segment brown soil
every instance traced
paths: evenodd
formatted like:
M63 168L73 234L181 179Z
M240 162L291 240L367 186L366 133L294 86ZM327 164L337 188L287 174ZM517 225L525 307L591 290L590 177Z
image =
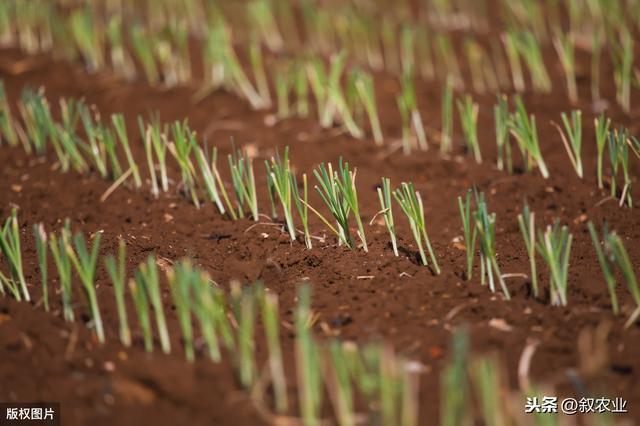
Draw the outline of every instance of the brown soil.
M98 200L110 184L93 174L83 176L54 170L52 158L36 159L17 149L0 148L0 217L6 217L17 204L23 232L26 277L36 302L40 295L35 250L30 230L33 223L44 222L47 230L59 229L64 218L70 217L74 228L89 233L104 231L102 253L115 252L118 235L127 239L130 272L152 252L170 262L188 255L224 286L233 278L248 282L259 279L280 296L284 321L291 322L297 283L305 279L313 284L313 307L333 335L362 342L382 337L392 342L398 351L425 364L428 371L421 376L420 416L424 425L439 415L439 373L447 358L453 328L467 325L475 351L498 353L516 387L517 362L529 339L540 340L532 365L532 379L556 384L562 394L576 395L567 373L579 367L578 335L584 330L609 321L608 366L592 380L583 377L593 394L625 397L630 417L640 421L640 325L622 329L626 316L613 317L606 289L586 227L586 218L599 225L605 220L623 236L633 264L640 265L638 212L620 207L595 185L595 145L590 102L583 103L585 180L577 179L554 127L549 123L569 108L562 89L550 96L527 95L524 102L536 116L544 155L552 177L544 181L537 172L510 176L494 169L493 96L476 96L481 105L479 133L485 165L475 165L460 149L450 158L441 158L435 146L428 152L403 156L398 149L376 147L372 141L355 141L337 129L322 130L314 120L289 119L270 127L264 124L267 113L254 111L230 94L218 91L195 105L191 100L194 88L159 89L142 84L126 84L106 74L86 75L79 67L44 56L29 58L30 70L15 75L8 71L12 63L28 59L15 50L1 50L0 75L13 102L24 86L43 87L53 105L59 97L82 97L98 106L103 115L123 111L133 133L135 115L159 110L163 121L188 118L191 126L227 155L232 135L238 145L253 145L262 160L288 144L296 171L309 173L318 163L343 157L358 169L357 178L363 221L368 223L379 209L375 189L382 175L391 178L393 185L412 180L424 198L428 230L443 272L437 277L419 264L408 226L396 208L402 255L394 259L383 224L366 226L369 253L336 247L331 236L308 252L300 241L293 244L265 217L258 226L247 220L233 222L219 215L212 204L198 210L176 192L154 200L147 190L141 192L120 188L103 203ZM96 279L109 342L100 346L82 324L70 325L62 320L57 299L54 314L6 298L0 299L0 401L61 401L64 424L258 424L262 421L234 380L227 364L215 365L201 356L193 366L186 362L180 349L169 355L145 355L140 340L126 352L117 340L117 318L111 285L101 265ZM550 307L547 293L539 299L532 298L525 278L507 279L513 299L509 303L479 284L477 270L473 280L464 282L465 254L451 241L462 232L455 198L474 185L487 194L490 209L497 213L497 249L502 273L529 273L529 264L515 218L526 198L542 227L558 218L574 232L568 308ZM392 78L381 77L377 89L385 135L400 135ZM440 84L420 85L419 100L427 128L440 128ZM632 128L639 109L626 116L611 105L613 121ZM174 347L179 348L179 330L175 313L168 312ZM560 68L549 68L557 88L565 88ZM579 82L582 99L588 99L588 77L581 72ZM626 310L633 304L625 288L618 287L621 304ZM255 163L259 188L266 188L261 159ZM138 134L132 133L135 155L142 162L143 154ZM548 273L540 261L540 282L548 289ZM267 191L260 191L261 212L268 212ZM512 327L509 332L493 327L497 318ZM324 236L323 226L313 220L312 233ZM285 353L292 354L292 335L285 336ZM612 82L606 82L603 92L613 99ZM463 145L456 121L456 146ZM259 357L264 359L264 347L258 344ZM322 205L314 193L311 205ZM85 305L76 307L88 317Z

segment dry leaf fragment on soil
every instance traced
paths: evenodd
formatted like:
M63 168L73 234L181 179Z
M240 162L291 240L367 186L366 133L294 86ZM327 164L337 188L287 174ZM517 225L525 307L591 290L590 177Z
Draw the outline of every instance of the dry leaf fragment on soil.
M507 323L504 319L498 318L493 318L488 322L489 326L498 330L506 332L509 332L513 330L513 327Z

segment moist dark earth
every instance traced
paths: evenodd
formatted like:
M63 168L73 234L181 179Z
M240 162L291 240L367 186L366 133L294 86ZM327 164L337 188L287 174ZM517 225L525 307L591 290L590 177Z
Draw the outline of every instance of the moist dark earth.
M289 119L271 125L268 112L257 112L231 94L218 90L197 103L192 100L197 86L164 89L139 83L126 83L106 73L86 74L79 65L56 60L47 55L26 56L14 49L0 50L0 72L13 107L24 87L43 88L55 112L60 97L83 97L104 115L122 111L127 120L135 157L144 165L144 152L135 124L136 116L157 111L164 122L187 118L199 136L219 148L222 159L231 151L230 138L255 152L260 211L269 212L263 161L288 144L296 172L310 174L319 163L345 158L357 171L357 185L370 253L340 247L319 221L311 220L314 248L306 251L302 242L290 243L279 221L264 216L259 223L222 217L211 203L198 210L172 186L173 191L154 200L147 187L140 192L121 186L104 203L99 200L110 185L95 173L83 175L58 171L53 155L40 158L26 155L21 149L0 146L0 217L6 217L18 206L26 276L34 302L21 304L7 297L0 299L0 401L56 401L62 404L63 424L189 424L246 425L267 423L235 381L228 363L215 364L201 356L190 366L180 348L178 319L174 311L167 311L174 352L146 354L136 327L134 347L125 350L118 341L116 308L111 283L102 265L97 268L97 289L108 340L102 346L80 321L70 325L62 319L59 296L49 314L42 309L35 246L30 232L32 224L42 222L48 231L59 229L67 216L75 229L90 234L103 231L101 253L116 253L119 236L127 241L128 275L152 252L169 264L188 255L223 287L235 278L246 284L258 279L280 296L284 352L291 362L294 336L291 331L297 284L304 280L312 284L314 310L319 316L317 336L367 342L381 338L391 342L399 353L426 365L420 380L420 424L439 417L439 375L449 356L452 332L460 326L469 329L473 352L497 354L513 387L517 388L517 365L527 343L539 342L530 368L532 381L553 384L560 395L576 395L575 374L596 349L580 347L579 339L599 327L610 328L602 347L609 358L604 368L592 376L579 378L594 394L625 397L631 420L640 421L640 323L623 329L634 303L619 279L618 292L623 314L615 317L586 225L589 219L600 227L605 220L622 236L637 274L640 263L638 212L622 207L595 183L594 107L589 100L588 61L578 61L578 82L583 112L585 179L576 177L554 125L568 108L560 66L548 68L558 89L550 95L525 94L525 104L536 116L543 154L552 176L545 181L538 172L524 173L517 159L514 176L496 170L492 107L495 96L473 96L481 104L478 128L484 163L478 166L464 151L459 122L455 121L454 155L444 158L438 154L437 138L430 138L431 150L404 156L399 148L400 123L393 94L397 83L390 77L378 74L376 91L387 145L378 148L371 139L353 140L341 129L323 129L313 120ZM528 279L529 263L516 218L526 200L535 214L539 228L558 219L574 233L567 307L550 307L548 270L539 262L539 282L546 290L538 299L532 296ZM466 256L456 237L463 235L456 198L473 186L486 194L490 211L497 212L497 258L512 295L511 302L480 284L476 270L472 280L465 281ZM421 264L408 226L397 207L400 255L394 258L384 224L379 217L369 225L379 209L376 189L382 176L389 177L394 185L411 180L423 196L427 228L443 273L437 277ZM429 136L440 128L440 83L419 83L418 100ZM637 135L639 109L623 114L611 100L607 114ZM79 292L76 309L87 322L90 314ZM604 81L604 98L614 99L612 81ZM258 360L266 360L265 345L257 342ZM313 192L309 203L319 209L322 200ZM632 159L634 179L638 177L637 159ZM50 286L57 289L57 278L52 271ZM170 293L165 291L165 303L170 306Z

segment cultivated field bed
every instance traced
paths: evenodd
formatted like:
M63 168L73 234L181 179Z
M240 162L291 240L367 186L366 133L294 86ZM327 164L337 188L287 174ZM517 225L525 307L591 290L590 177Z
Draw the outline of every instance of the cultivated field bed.
M5 38L0 54L0 74L8 107L0 116L21 128L14 147L6 133L0 133L0 217L3 222L15 208L29 302L15 300L5 282L0 304L0 402L61 402L63 424L204 424L227 425L280 424L446 424L634 424L640 420L640 325L633 281L640 272L640 230L637 206L639 159L636 63L629 68L629 105L625 104L624 73L616 60L627 35L637 42L636 2L614 2L629 18L586 8L589 1L566 2L589 11L572 18L562 6L556 19L552 2L514 2L541 14L546 35L535 35L552 90L540 88L523 58L524 87L519 91L505 53L506 75L494 64L496 84L475 82L482 62L470 63L464 49L470 39L489 52L495 41L503 47L509 12L503 1L487 1L485 13L463 0L451 8L404 3L386 14L383 2L303 2L292 8L296 25L289 27L279 14L276 29L266 24L257 31L271 98L270 107L248 98L233 75L219 87L211 87L210 66L202 52L208 38L194 28L172 58L186 52L192 67L187 77L168 78L180 65L159 66L155 82L127 42L135 75L126 77L111 55L96 63L77 40L91 40L91 30L69 38L67 46L31 45L18 37ZM375 143L375 130L363 104L351 105L360 136L338 110L324 126L307 67L309 113L302 118L294 88L285 89L289 114L278 96L278 72L287 78L297 60L335 61L340 47L314 48L330 23L294 42L290 30L304 34L303 3L337 16L349 9L358 16L398 22L397 32L411 23L449 37L457 67L446 68L434 43L433 76L421 68L425 58L408 59L401 36L394 37L397 62L415 61L412 82L429 149L420 146L420 128L404 130L397 95L411 90L379 40L384 66L362 63L360 38L344 51L346 67L337 83L348 99L349 71L358 68L371 75L383 142ZM167 191L161 191L161 167L153 166L159 193L156 197L137 117L149 124L154 113L162 123L187 122L207 156L216 147L220 178L215 185L226 188L232 206L237 207L228 159L240 149L253 163L258 218L245 203L244 219L221 213L204 180L195 149L190 153L195 178L191 189L173 154L177 134L167 130ZM83 99L94 120L113 130L111 114L123 115L131 157L118 144L119 176L106 155L104 177L89 150L80 149L87 167L66 166L45 131L45 147L40 153L21 111L26 105L24 90L41 91L56 122L63 123L60 99ZM67 317L54 253L48 250L48 311L44 305L41 269L33 225L59 236L68 217L71 231L85 234L89 245L100 235L99 256L91 284L98 302L104 342L75 264L72 268L73 320ZM169 278L183 267L182 258L207 274L206 284L227 299L225 316L236 349L225 347L222 327L221 360L215 361L193 310L194 360L190 360L181 307ZM131 289L124 288L132 345L123 343L121 315L104 257L117 253L122 240L126 245L126 279L133 278L150 255L160 274L159 300L164 310L168 340L164 341L152 311L153 351L147 351ZM552 292L550 267L539 251L536 257L538 295L534 294L530 259L518 219L526 204L534 214L543 252L546 227L557 221L572 235L565 304ZM347 161L357 189L358 212L366 238L365 251L353 209L348 219L351 249L330 230L338 226L316 188L321 163L337 168ZM458 202L469 195L472 211L479 210L481 192L495 218L495 259L509 294L481 282L481 235L469 250ZM395 256L378 195L382 177L390 179L391 191L410 181L419 194L436 263L425 246L424 265L409 220L391 193L399 255ZM301 192L304 173L308 179L308 249L298 208L292 207L296 238L292 241L277 191L271 194L265 162L284 158L286 149ZM526 396L625 398L627 414L568 416L524 415ZM286 1L218 2L233 34L232 46L252 85L259 86L260 68L251 62L252 32L244 27L247 4L282 8ZM627 161L612 178L609 145L604 148L603 186L597 184L596 119L610 119L611 141L626 130ZM530 154L528 171L520 153L515 109L518 95L533 116L548 178ZM499 169L494 106L500 93L508 97L513 171ZM605 224L626 249L629 268L623 269L619 251L601 243L615 279L617 314L588 225L593 223L600 242ZM289 405L281 410L273 363L278 364L263 314L268 300L274 301ZM582 179L573 167L558 128L564 129L561 114L581 110ZM553 34L559 28L574 37L576 100L569 100L566 71L558 57ZM200 22L176 2L164 0L151 12L124 8L124 22L138 15L160 19L172 10L189 29ZM588 41L600 20L620 31L605 37L599 61L599 99L594 99L593 47ZM479 162L462 121L466 94L474 99L468 114L483 161ZM96 26L106 16L117 16L121 2L106 2L90 9ZM355 352L364 364L369 352L374 366L367 376L343 358ZM305 405L306 390L313 388L314 373L320 374L319 405ZM521 15L514 28L536 34L535 13L528 20ZM0 269L24 297L3 250ZM80 118L75 124L79 147L91 138ZM450 147L446 146L446 108L453 118ZM310 311L304 310L304 288L311 291ZM61 16L73 16L74 6L59 6ZM303 341L317 357L300 355ZM138 166L141 182L137 185L130 164ZM474 257L471 278L467 267L468 253ZM14 23L10 32L24 31L19 20ZM284 47L278 49L276 32L284 37ZM211 14L203 22L221 25ZM71 238L67 250L79 254Z

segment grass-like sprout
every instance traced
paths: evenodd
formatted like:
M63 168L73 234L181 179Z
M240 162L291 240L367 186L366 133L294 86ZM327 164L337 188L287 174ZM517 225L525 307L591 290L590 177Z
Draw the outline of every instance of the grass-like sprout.
M11 146L16 146L18 143L18 137L15 130L13 118L6 94L4 83L1 79L0 82L0 145L3 139Z
M146 296L153 307L156 323L158 330L160 339L161 347L164 353L170 353L171 349L170 341L164 311L159 284L158 272L156 262L154 256L148 256L146 263L140 264L139 272L136 276L136 283L142 286L142 290L146 291Z
M506 81L501 82L498 76L501 75L507 75L497 73L496 68L495 59L493 59L488 50L479 43L474 41L472 45L476 47L473 49L478 51L474 54L477 56L478 66L481 71L478 74L483 76L483 81L482 85L486 87L488 92L496 93L502 88L502 84L507 85ZM484 93L483 87L481 86L478 91Z
M238 291L242 292L236 301L238 304L236 312L236 317L238 324L238 349L239 379L242 386L246 388L250 388L256 379L257 372L254 351L255 353L255 339L254 335L255 325L255 306L254 295L250 288L246 288Z
M96 23L92 15L92 10L88 7L73 11L69 19L69 27L72 35L90 71L95 72L101 68L104 62L103 53L103 34L96 28Z
M375 88L373 78L370 74L362 71L358 71L355 76L355 86L357 93L361 100L364 106L369 119L374 140L377 145L381 145L384 141L377 109L375 95Z
M80 173L85 173L89 168L80 150L80 145L76 133L77 122L79 117L79 102L72 100L74 99L67 100L63 98L59 101L62 121L61 125L52 123L52 127L49 132L54 150L60 162L62 171L67 172L71 166ZM109 154L109 141L105 141L105 148ZM114 165L114 172L117 170Z
M309 84L315 98L317 107L319 121L323 127L327 127L329 125L324 122L326 116L331 116L324 113L327 105L328 78L324 63L319 59L312 59L306 64L306 68Z
M224 318L223 307L216 301L211 284L211 278L204 272L195 270L192 277L193 293L194 291L193 308L199 323L203 338L207 345L210 359L218 363L221 359L220 347L216 331L217 318L221 316Z
M379 357L379 385L380 411L383 424L396 424L398 416L399 395L400 387L398 381L398 364L396 354L389 345L378 345Z
M403 22L400 29L400 55L401 67L403 71L411 70L415 68L415 32L413 26Z
M113 284L115 298L119 321L119 334L120 340L125 347L131 346L131 334L129 326L125 300L126 282L126 242L120 238L118 246L118 255L117 259L112 255L108 255L105 259L105 266Z
M104 147L104 150L111 166L111 175L112 179L116 180L122 176L122 170L117 153L117 141L113 129L98 121L95 128L96 136L99 142L98 143Z
M293 68L294 78L294 88L296 96L296 111L299 117L307 118L309 112L309 103L308 99L309 85L306 69L303 63L297 62Z
M511 71L514 89L518 92L523 92L525 89L525 83L517 45L514 35L509 32L502 34L502 39L504 44Z
M305 425L319 425L320 408L322 403L322 381L320 373L321 369L319 356L320 352L318 344L314 339L311 331L312 321L312 313L310 305L310 289L308 285L300 285L298 292L298 305L295 311L295 330L296 334L295 349L298 387L300 396L299 401L301 415Z
M71 244L70 229L70 221L67 219L63 228L60 232L59 238L53 233L49 234L49 246L57 269L59 282L62 294L63 310L63 315L66 321L73 322L75 318L72 305L72 292L71 273L72 265L66 247Z
M418 60L418 65L420 73L423 79L430 81L435 78L435 69L432 52L431 42L431 37L427 30L421 26L416 27L416 45Z
M305 203L338 237L339 243L343 243L353 249L353 241L349 229L348 217L350 212L349 206L345 198L340 192L340 188L338 184L338 175L333 170L332 164L325 165L325 163L321 163L313 172L319 184L315 186L316 191L318 192L338 225L337 231L322 215Z
M308 183L306 174L302 174L302 184L303 182L302 195L299 191L297 179L294 173L291 173L291 188L295 207L302 223L306 248L310 249L312 248L311 237L308 224L308 212L309 208L308 201Z
M210 200L215 203L220 213L224 215L226 211L225 207L223 203L223 197L226 202L230 213L233 217L235 215L235 211L230 205L226 191L220 179L216 168L217 158L217 150L214 146L210 158L205 148L203 148L196 144L195 144L194 148L196 160Z
M620 128L609 132L608 137L608 143L611 168L611 181L610 185L611 193L612 198L617 196L617 176L621 165L624 181L624 185L620 197L620 207L626 202L628 206L632 208L631 179L629 173L628 163L629 157L629 134L627 128Z
M536 245L538 252L548 265L550 273L551 301L553 305L563 306L567 306L567 283L571 246L573 237L566 226L561 226L557 220L553 225L549 225L545 232L538 231L538 237Z
M446 75L451 75L454 80L454 86L459 89L464 89L464 82L457 59L457 55L454 49L450 36L443 33L437 33L435 37L436 52L441 63L445 71Z
M512 133L525 157L525 165L529 171L533 165L537 165L543 178L548 179L549 173L541 153L539 143L535 118L533 114L529 115L520 96L514 96L516 110L510 117L509 122L510 132Z
M470 69L474 70L471 75L473 90L478 93L482 94L486 92L486 85L485 83L486 71L483 67L484 63L485 53L481 45L471 38L466 38L464 41L464 48Z
M354 213L355 218L358 229L358 235L363 247L364 251L368 253L368 248L363 225L360 213L356 186L355 181L357 170L350 171L348 162L344 162L340 159L339 164L339 168L336 175L335 181L338 187L339 191L350 211Z
M377 188L378 197L380 202L381 210L378 214L382 214L389 233L393 251L396 258L399 254L398 253L396 233L393 214L391 192L390 178L382 177L382 186Z
M239 217L244 217L244 209L248 207L254 221L258 221L259 217L256 188L253 167L253 159L244 151L238 150L228 155L228 163L231 174L233 187L237 202L238 214Z
M271 51L278 52L284 48L284 42L280 30L274 15L274 8L276 3L266 0L253 0L248 5L247 9L252 25L255 25L255 29L260 32L260 38L264 39Z
M157 165L160 170L160 179L163 192L168 191L168 178L166 168L166 153L168 144L165 139L166 130L161 128L159 120L156 115L146 126L141 116L138 116L138 123L141 136L144 144L147 163L149 169L152 189L152 193L154 197L158 197L160 189L156 172L156 165L153 154L158 161Z
M5 286L10 293L17 301L21 300L20 290L17 284L10 278L5 275L0 271L0 295L6 295Z
M506 169L510 175L513 171L511 148L511 144L509 138L509 120L508 101L506 95L498 95L497 102L494 106L494 115L496 139L497 151L497 166L499 170L504 170L506 163Z
M156 199L159 195L159 189L157 180L156 171L153 154L153 147L151 137L151 129L145 129L140 115L138 118L139 126L145 150L147 161L148 168L150 173L150 177L152 190L152 194Z
M458 197L458 203L463 229L463 236L465 244L465 252L467 260L467 265L466 280L470 280L472 278L473 266L475 255L475 251L477 235L477 231L471 209L472 202L471 195L472 195L470 189L466 195L464 203L461 196Z
M49 303L47 279L48 278L47 249L47 236L44 227L41 223L33 225L33 231L41 279L42 291L42 298L45 310L47 313L49 310Z
M22 255L19 228L16 209L12 209L11 217L7 218L2 228L0 228L0 249L8 264L11 278L15 284L19 283L22 294L22 298L26 301L30 301L30 296L24 275L23 268Z
M289 95L292 84L292 78L291 69L286 63L275 73L274 80L276 93L277 109L277 115L279 119L284 119L289 117L291 112L290 109Z
M271 97L266 75L265 70L261 44L259 39L255 35L251 37L251 42L249 46L249 57L255 80L258 93L263 100L264 104L267 108L271 106Z
M295 241L296 237L296 229L293 221L292 208L292 186L291 172L289 160L289 149L287 145L284 150L284 154L282 158L278 155L265 162L269 187L273 189L279 200L284 212L286 226L290 236L291 241Z
M530 262L530 269L532 288L534 297L538 297L539 292L537 282L537 275L535 255L536 249L535 213L530 211L529 205L525 202L522 213L517 216L519 226Z
M583 167L581 154L582 146L582 114L580 110L571 110L571 120L564 111L561 115L565 131L564 131L556 124L554 124L560 134L563 143L573 167L580 178L583 178Z
M191 152L194 146L197 145L195 132L190 129L186 120L182 122L177 121L172 124L171 128L173 141L168 145L168 149L177 161L181 171L182 182L185 192L189 194L194 205L199 209L200 203L196 190L195 168L192 163Z
M337 341L329 342L327 354L329 359L325 362L327 388L335 409L338 420L340 425L351 426L355 426L354 397L354 391L351 378L351 373L348 359L344 352L343 345Z
M469 344L468 332L465 330L458 330L453 336L452 358L441 374L441 395L443 396L441 402L441 416L440 418L442 426L454 426L464 424L468 419L468 414L467 409L470 397L469 393L467 375Z
M588 222L588 227L596 252L608 289L610 295L613 313L618 315L619 311L619 306L615 288L616 280L614 273L615 269L620 270L635 303L637 307L631 315L625 326L627 327L633 323L640 314L640 288L630 260L627 251L621 238L616 232L610 232L605 224L603 230L602 245L600 242L598 235L592 222Z
M233 83L236 90L248 100L253 109L259 110L267 106L266 100L262 98L247 76L240 62L228 36L223 36L220 42L225 43L220 58L225 67L225 73L228 73L230 78ZM221 29L222 32L226 32L226 29ZM208 32L215 33L213 30Z
M89 109L86 105L82 104L77 107L82 121L87 138L88 145L85 149L92 160L101 177L104 179L108 178L107 159L104 145L99 140L95 125Z
M396 22L389 17L383 17L381 29L381 39L383 47L384 57L384 65L386 70L392 73L396 73L400 70L400 65L397 46L398 46L396 26Z
M134 159L131 151L127 134L125 120L123 114L113 114L111 117L113 126L125 153L126 158L133 175L136 188L140 188L142 185L142 181L140 176L139 169Z
M88 250L87 244L84 237L81 233L77 233L74 237L74 249L68 244L66 248L68 256L75 268L85 291L89 304L91 314L99 342L104 344L105 338L104 329L101 316L95 289L95 275L101 237L100 233L96 234L93 240L93 244L90 253Z
M131 44L135 55L142 66L146 78L149 84L154 85L158 84L160 81L160 73L158 69L158 65L153 55L153 43L150 36L146 35L144 28L140 25L135 25L131 27L129 32Z
M336 116L341 118L342 123L350 134L354 137L359 139L363 137L363 132L354 121L353 116L345 99L341 85L341 77L346 64L346 53L344 51L331 57L329 73L327 77L327 83L326 102L321 119L321 124L325 127L329 127L333 123Z
M27 153L31 153L32 149L30 143L33 144L33 150L40 155L44 154L47 140L50 134L50 130L53 126L53 121L48 102L43 94L42 90L35 92L30 89L24 89L21 95L21 101L18 106L26 131L27 140L23 141L24 148Z
M393 193L396 200L409 220L413 235L418 247L423 265L429 266L423 247L423 238L427 247L433 268L436 275L440 274L440 270L426 230L424 211L422 200L420 193L414 190L413 183L402 183L400 188L396 189Z
M611 124L610 118L605 118L604 113L601 113L601 115L594 119L594 123L597 149L597 178L598 188L603 189L603 175L602 171L603 167L603 158L604 150L607 140L607 138Z
M565 33L558 31L554 36L553 43L565 74L568 95L571 103L574 104L578 101L578 94L575 73L575 43L573 33Z
M477 395L479 400L480 410L485 424L500 425L506 424L505 414L505 409L502 402L500 391L504 390L502 379L500 373L500 367L495 357L487 356L473 358L470 367L470 374Z
M194 336L191 316L192 308L191 283L194 273L189 261L183 261L167 271L167 280L171 291L182 333L185 353L188 362L194 362L195 356L193 341Z
M551 92L552 84L546 69L541 50L534 34L528 31L514 33L514 38L518 51L529 69L532 80L533 88L538 91L545 93Z
M591 220L587 225L589 230L599 263L601 267L610 296L612 309L613 313L617 315L619 312L619 305L615 287L616 283L616 279L614 273L615 261L615 257L611 257L609 252L605 256L605 250L611 247L606 245L610 236L606 223L603 230L603 239L604 244L601 244L598 234Z
M262 316L269 354L269 365L270 373L273 385L276 408L277 413L283 414L287 412L289 406L287 394L287 388L279 333L278 308L278 297L273 294L266 294L263 299L262 308Z
M153 336L149 312L150 314L149 302L145 288L145 281L141 271L137 270L135 273L135 279L129 279L129 287L140 326L142 332L145 351L149 352L153 352Z
M411 141L411 132L412 128L417 141L417 147L422 150L428 150L428 144L421 116L417 106L417 99L413 80L413 76L411 72L405 72L402 77L401 82L401 93L397 96L397 101L403 124L403 145L405 154L409 154L413 147Z
M213 316L211 318L220 333L220 337L222 342L229 352L233 354L237 354L237 346L231 324L226 307L227 303L224 292L214 287L213 289L208 283L208 288L212 289L213 300L215 308L212 311Z
M136 75L136 71L135 66L125 46L123 34L123 17L119 15L113 15L108 20L105 31L106 38L109 44L108 49L112 65L116 74L123 76L126 80L130 81L134 79Z
M474 215L477 232L479 240L481 269L481 284L486 284L488 277L488 283L492 292L495 292L495 280L497 279L500 285L506 300L510 300L510 294L500 271L497 259L495 233L496 213L489 214L484 195L484 193L480 193L476 198L477 209Z
M466 95L462 100L457 100L457 105L460 117L460 120L465 138L468 152L472 152L477 163L482 163L482 158L477 133L477 123L479 108L478 104L473 101L470 95Z
M440 146L440 151L442 155L450 152L452 148L453 130L453 99L454 83L453 76L449 75L447 77L443 94L441 107L442 123Z
M631 78L633 67L633 62L634 56L633 52L634 46L634 41L628 29L624 27L619 30L619 40L613 40L612 44L611 55L614 66L614 79L617 90L616 99L626 113L630 112L630 100Z

